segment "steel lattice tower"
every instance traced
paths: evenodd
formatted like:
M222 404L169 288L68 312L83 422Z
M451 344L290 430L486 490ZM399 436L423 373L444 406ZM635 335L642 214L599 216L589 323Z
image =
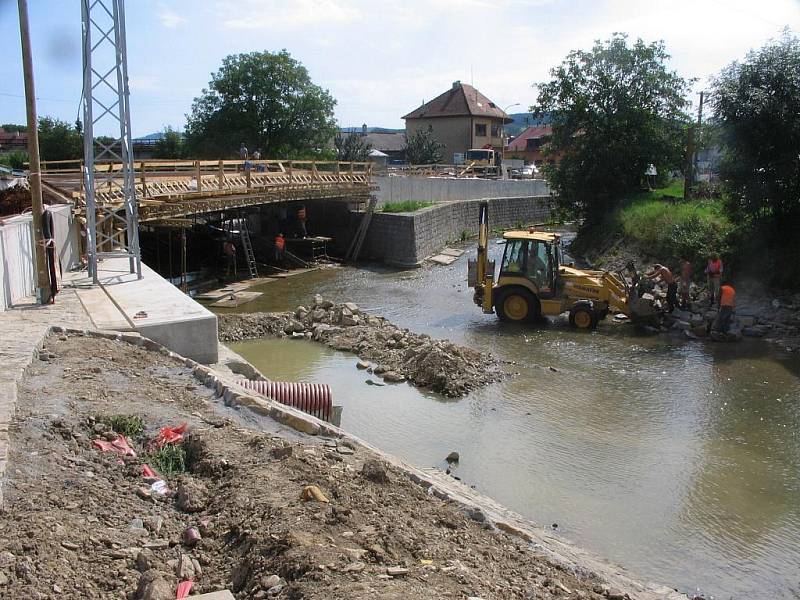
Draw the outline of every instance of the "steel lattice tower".
M89 272L96 284L98 280L98 260L107 257L128 257L130 261L130 272L141 278L141 260L138 232L138 208L136 196L130 116L126 48L124 0L81 0L83 49L84 145L84 181L85 187ZM96 128L101 134L119 131L119 136L107 145L94 139ZM97 193L118 200L97 202ZM121 165L121 171L115 169L116 165Z

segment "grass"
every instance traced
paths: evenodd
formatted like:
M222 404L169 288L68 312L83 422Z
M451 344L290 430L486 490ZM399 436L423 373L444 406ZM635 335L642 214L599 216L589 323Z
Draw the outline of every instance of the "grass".
M672 179L666 187L658 188L652 190L649 195L651 195L655 198L670 197L670 198L683 199L684 197L684 181L681 179Z
M168 444L153 452L148 453L143 459L146 462L159 473L164 476L170 476L180 474L187 472L186 459L186 452L182 444L178 445Z
M114 414L112 415L97 415L96 420L107 425L117 433L125 436L130 439L137 437L143 433L145 424L141 417L133 415Z
M434 202L408 200L399 202L387 203L382 206L380 210L385 213L391 213L414 212L426 207L433 206Z

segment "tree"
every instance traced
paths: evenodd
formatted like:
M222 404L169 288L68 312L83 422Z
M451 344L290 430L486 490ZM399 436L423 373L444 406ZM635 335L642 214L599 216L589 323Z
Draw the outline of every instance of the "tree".
M591 51L571 51L560 65L551 70L552 81L539 84L537 104L530 108L537 118L547 115L551 116L553 131L547 150L556 161L545 168L546 175L563 204L585 217L587 226L600 222L603 216L627 195L641 189L645 171L651 163L660 170L681 165L685 132L688 82L666 67L667 55L663 42L645 44L640 38L631 46L624 34L615 34L610 40L596 42Z
M0 125L0 128L9 133L20 132L27 132L27 125L13 124L7 123L9 124L4 124Z
M335 101L328 91L314 84L304 66L283 50L279 53L257 52L227 56L223 61L222 67L212 76L209 86L193 102L191 114L187 116L186 143L191 153L199 156L220 157L234 155L242 142L252 151L259 147L264 158L289 158L315 156L333 137L336 128L333 116Z
M25 167L25 163L29 162L29 157L26 151L15 150L6 154L0 155L0 164L12 168L10 169L23 170Z
M755 236L765 243L766 249L775 262L772 273L783 276L783 283L798 287L797 279L800 269L795 262L785 260L789 256L797 256L800 249L797 233L800 222L800 75L800 40L787 32L779 39L749 53L744 61L731 63L713 80L711 99L715 118L720 127L723 146L723 158L720 168L720 174L729 192L729 207L740 224L754 226L745 228L749 238Z
M363 136L357 133L351 133L344 135L340 132L338 132L334 141L337 152L338 160L345 161L364 162L368 160L370 152L372 148L371 144L367 142Z
M177 159L183 157L183 139L180 133L168 125L162 133L162 137L156 141L154 153L154 158L167 159Z
M406 145L405 149L406 159L409 164L415 164L422 165L438 163L442 161L444 145L434 138L432 128L419 130L406 138Z
M66 122L50 117L40 117L39 122L39 129L38 134L41 160L52 161L79 159L83 157L83 138L81 133L73 126Z

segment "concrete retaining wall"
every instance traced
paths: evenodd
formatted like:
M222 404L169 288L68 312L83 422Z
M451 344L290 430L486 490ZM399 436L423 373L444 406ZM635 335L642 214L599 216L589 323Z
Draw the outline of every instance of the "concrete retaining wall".
M547 182L543 180L503 180L448 178L438 178L415 176L376 176L374 180L379 189L375 194L380 204L413 200L434 202L494 198L515 198L546 196L551 193Z
M449 202L426 208L413 213L374 213L362 250L361 257L368 257L399 266L415 266L428 257L436 253L449 243L460 239L462 232L467 231L471 235L476 233L480 200L468 200L459 202ZM488 199L490 227L512 227L520 223L525 225L547 221L551 213L552 196L499 198Z

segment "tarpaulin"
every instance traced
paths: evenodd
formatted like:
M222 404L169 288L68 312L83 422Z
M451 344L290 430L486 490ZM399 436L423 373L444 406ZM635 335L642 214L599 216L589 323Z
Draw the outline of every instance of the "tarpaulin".
M176 427L164 427L160 428L159 432L154 441L154 445L160 448L168 444L178 444L182 442L183 438L183 434L188 428L188 423L183 423Z
M123 456L127 456L136 457L136 453L130 445L127 439L122 435L118 435L114 440L110 441L99 439L92 440L93 445L104 452L113 452Z

